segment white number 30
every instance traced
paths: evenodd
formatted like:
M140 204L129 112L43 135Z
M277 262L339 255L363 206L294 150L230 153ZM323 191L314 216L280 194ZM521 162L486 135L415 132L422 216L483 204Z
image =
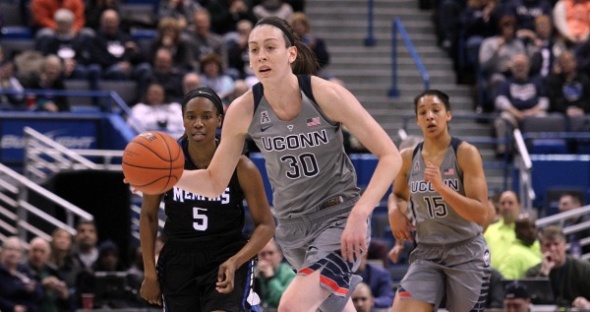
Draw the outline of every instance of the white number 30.
M193 228L198 231L203 231L207 230L208 226L208 217L203 213L206 213L207 209L203 208L193 207Z

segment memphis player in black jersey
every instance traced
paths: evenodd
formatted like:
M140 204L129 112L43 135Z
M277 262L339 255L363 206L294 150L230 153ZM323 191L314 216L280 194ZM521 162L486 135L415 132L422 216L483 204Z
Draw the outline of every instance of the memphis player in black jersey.
M219 197L209 198L180 189L176 187L161 195L144 195L140 220L140 235L145 274L140 293L148 302L164 306L165 311L177 312L214 311L254 311L256 307L252 307L251 295L253 259L274 234L275 224L265 194L261 174L251 160L242 155L228 185ZM222 125L223 111L222 102L213 90L206 88L198 88L188 93L183 100L182 107L185 133L178 141L185 155L185 170L191 170L207 168L215 152L219 142L215 136L217 128ZM161 200L165 203L166 222L162 233L165 243L156 263L154 249L158 228L158 213ZM243 202L246 198L256 228L249 238L242 235L245 219Z

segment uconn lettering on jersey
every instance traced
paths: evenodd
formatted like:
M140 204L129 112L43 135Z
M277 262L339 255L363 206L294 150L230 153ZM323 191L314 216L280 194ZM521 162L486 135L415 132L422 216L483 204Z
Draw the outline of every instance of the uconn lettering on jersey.
M224 193L219 196L214 198L210 198L200 195L185 191L182 189L174 187L173 197L173 201L181 202L184 203L186 199L186 201L216 201L222 204L226 204L230 203L230 189L229 187L225 189Z
M427 181L422 180L420 181L411 181L411 192L414 193L418 193L435 192L432 186L431 182L427 182ZM459 179L443 179L443 183L452 189L456 191L459 191L459 183L460 183Z
M283 136L267 137L261 137L262 146L265 151L277 151L294 150L311 147L314 147L330 143L326 129L321 129L323 130L305 133L301 133Z

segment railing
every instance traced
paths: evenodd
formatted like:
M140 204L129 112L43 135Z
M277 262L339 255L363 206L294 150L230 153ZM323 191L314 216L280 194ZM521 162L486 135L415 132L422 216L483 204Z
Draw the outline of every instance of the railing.
M516 167L519 171L520 188L519 189L519 196L522 206L526 209L532 209L532 204L536 197L535 190L534 192L531 170L532 172L532 161L529 154L521 132L519 129L514 129L513 135L517 151L519 156L515 160Z
M22 106L13 109L17 111L27 110L31 110L35 108L30 106L32 103L27 104L27 98L36 97L41 95L49 97L62 96L77 98L78 97L86 97L91 98L97 102L95 106L105 112L119 112L129 116L131 111L129 107L117 92L111 91L70 90L36 89L26 89L21 91L5 90L0 89L0 95L5 95L16 96L22 99ZM103 103L99 103L100 99L104 99Z
M566 236L571 234L575 234L583 231L590 228L590 221L586 221L579 224L563 227L566 220L590 214L590 205L557 214L551 216L538 219L536 222L537 227L544 227L550 225L557 225L563 228L563 231ZM590 245L590 237L585 237L580 240L580 244L583 246ZM582 259L586 260L590 260L590 253L588 254L583 254ZM567 245L567 249L571 248L569 242Z
M26 158L24 170L25 176L39 184L45 182L54 175L63 170L96 170L119 171L123 170L120 163L123 155L123 150L69 149L31 128L25 127L24 131L26 139L25 142L25 152ZM139 216L141 208L140 205L142 193L134 193L131 202L132 222L132 231L131 233L134 238L139 239ZM161 203L159 226L162 229L164 224L163 209L163 203ZM26 197L26 192L22 195Z
M28 241L27 235L31 234L51 240L51 235L41 230L38 225L31 223L29 216L36 216L35 220L41 220L50 225L64 229L72 234L76 234L75 225L75 217L87 220L93 220L93 216L82 209L78 207L38 185L38 184L4 165L0 163L0 217L0 238L4 239L7 236L18 235L24 242ZM64 222L47 213L44 209L35 206L28 201L29 195L32 191L64 210L66 217Z
M374 9L374 1L372 0L368 0L367 3L367 36L364 41L364 45L367 46L374 46L376 45L376 41L374 35L373 29L374 19L374 13L373 15Z
M430 77L415 49L403 24L399 18L395 17L392 22L392 70L392 85L388 93L389 97L399 97L399 92L397 80L397 61L398 57L397 44L397 34L399 33L413 60L418 70L423 81L424 87L425 90L429 89L430 83Z

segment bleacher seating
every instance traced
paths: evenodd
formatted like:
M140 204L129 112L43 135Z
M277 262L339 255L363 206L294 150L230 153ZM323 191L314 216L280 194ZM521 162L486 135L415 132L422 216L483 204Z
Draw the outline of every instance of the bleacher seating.
M529 149L529 153L536 154L561 154L568 153L568 149L566 139L555 138L531 137L533 133L557 133L566 131L566 118L561 114L549 114L551 115L540 117L525 117L522 121L520 127Z

